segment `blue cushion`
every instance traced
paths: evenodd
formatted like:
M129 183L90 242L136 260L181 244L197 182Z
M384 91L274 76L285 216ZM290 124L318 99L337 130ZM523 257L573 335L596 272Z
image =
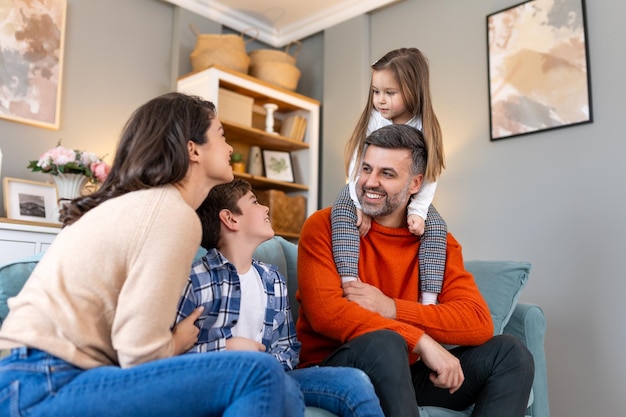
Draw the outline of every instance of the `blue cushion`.
M7 302L8 298L13 297L18 294L40 259L42 258L42 253L18 260L0 266L0 325L8 314L8 309Z
M494 325L494 335L498 335L502 333L511 316L516 305L521 291L527 283L531 266L529 262L501 261L465 261L465 268L472 273L477 284L490 309Z

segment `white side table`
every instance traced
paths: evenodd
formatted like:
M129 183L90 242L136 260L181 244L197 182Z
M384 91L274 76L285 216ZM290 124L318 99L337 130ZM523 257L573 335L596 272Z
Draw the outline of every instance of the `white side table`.
M6 219L8 218L0 218L0 265L33 255L45 251L49 246L61 229L61 225Z

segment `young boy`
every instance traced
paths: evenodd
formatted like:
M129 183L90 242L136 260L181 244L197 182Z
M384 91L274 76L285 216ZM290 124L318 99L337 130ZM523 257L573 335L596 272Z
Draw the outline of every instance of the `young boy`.
M383 416L378 399L368 378L362 371L352 368L315 367L296 370L300 347L290 309L286 281L276 267L253 259L253 254L258 245L274 236L269 217L269 208L258 203L249 183L237 178L230 183L214 187L197 212L203 224L202 246L209 252L193 265L188 283L180 300L176 322L181 321L202 305L204 309L197 323L200 330L197 343L189 352L210 352L224 350L246 350L268 352L280 362L285 370L287 393L276 392L276 395L284 396L287 409L294 416L303 416L302 395L306 405L325 409L337 415L346 417Z

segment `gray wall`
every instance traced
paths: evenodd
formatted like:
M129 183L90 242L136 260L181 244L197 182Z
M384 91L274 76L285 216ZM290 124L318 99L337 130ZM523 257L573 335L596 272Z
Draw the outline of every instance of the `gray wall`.
M626 200L623 189L625 143L621 129L621 96L626 65L624 40L626 29L620 19L626 12L626 2L587 2L592 83L595 123L490 143L488 121L485 15L517 3L513 1L408 0L370 15L359 17L306 40L298 61L303 73L298 91L323 101L322 207L331 203L343 181L342 148L363 106L370 77L368 64L387 51L402 46L418 46L430 58L435 105L444 129L448 167L440 181L435 204L464 248L466 259L502 259L527 260L533 263L531 279L521 299L542 305L548 318L547 351L551 412L556 417L605 415L622 416L626 401L620 390L626 383L626 364L620 349L626 342L624 302L626 267L620 260L621 239L626 227L621 216ZM112 156L122 124L139 104L170 89L176 77L187 72L190 37L188 31L189 16L158 0L68 0L68 8L60 131L53 131L0 119L0 147L4 155L1 175L45 181L45 176L28 172L25 165L62 139L64 144ZM216 30L216 24L200 19L203 31Z
M370 62L392 49L404 46L417 46L429 57L435 108L443 126L448 167L440 180L435 203L453 233L463 245L466 259L505 259L530 261L533 265L529 283L522 295L523 300L541 305L546 313L548 326L546 342L551 416L624 416L626 397L621 393L626 383L626 362L622 350L626 342L626 304L623 300L626 289L626 266L621 258L626 224L623 217L626 201L623 180L626 175L622 100L626 67L625 27L622 18L626 13L626 3L586 1L594 116L594 123L493 142L489 138L486 38L486 15L518 3L514 1L408 0L370 15L369 37L363 37L357 29L348 40L344 28L352 28L355 22L348 22L325 32L325 84L333 82L333 88L325 88L324 97L325 108L354 96L356 103L336 112L324 111L325 125L342 133L336 138L325 128L325 147L329 140L344 141L334 147L341 149L364 103L363 93L354 88L354 74L370 72L351 56L342 53L341 44L351 49L369 43ZM335 163L327 163L324 153L324 176L336 178L335 186L343 180L343 169ZM331 203L336 191L325 187L323 198L327 205Z
M67 147L87 150L102 155L108 154L106 160L111 162L118 137L124 123L134 109L147 100L170 89L172 26L173 6L154 0L107 0L69 0L67 8L64 63L62 85L60 130L48 130L0 118L0 148L3 154L2 177L8 176L39 181L47 181L47 175L29 172L26 167L29 160L37 159L42 153L56 145L59 140ZM0 214L4 216L4 205L0 205Z

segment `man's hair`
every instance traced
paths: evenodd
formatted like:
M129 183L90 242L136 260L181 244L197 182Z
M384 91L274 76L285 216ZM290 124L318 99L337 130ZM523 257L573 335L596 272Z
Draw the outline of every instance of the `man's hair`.
M251 190L251 186L247 181L240 179L236 179L228 183L217 185L212 188L207 197L196 211L202 223L202 239L201 246L208 250L217 247L220 238L221 222L219 215L222 209L226 209L236 214L242 214L241 210L238 205L239 200Z
M372 133L365 139L365 146L374 145L382 148L395 149L406 149L410 151L412 155L412 162L411 171L413 175L424 174L425 172L427 157L427 150L423 134L417 129L411 126L402 124L393 124L382 127Z

